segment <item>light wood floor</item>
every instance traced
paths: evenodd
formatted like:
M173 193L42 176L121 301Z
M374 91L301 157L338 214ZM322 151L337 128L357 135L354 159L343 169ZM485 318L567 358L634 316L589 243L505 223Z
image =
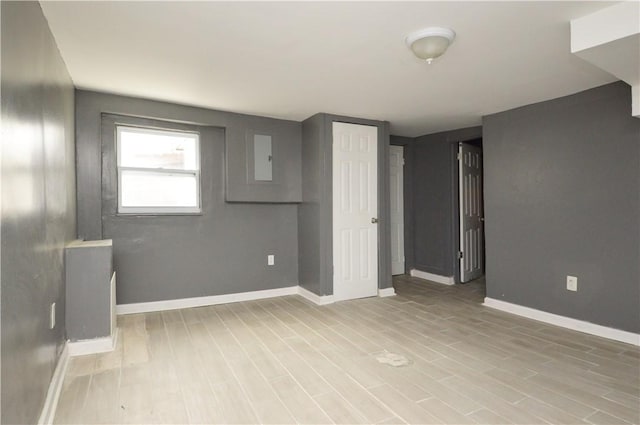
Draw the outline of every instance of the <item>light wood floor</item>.
M279 423L452 423L456 424L535 423L586 423L603 424L640 422L640 350L636 347L563 329L482 307L483 281L451 287L402 276L393 280L398 296L345 302L319 307L298 296L182 310L118 317L120 335L115 353L72 358L56 415L56 423ZM395 367L376 360L394 353L409 361L408 365Z

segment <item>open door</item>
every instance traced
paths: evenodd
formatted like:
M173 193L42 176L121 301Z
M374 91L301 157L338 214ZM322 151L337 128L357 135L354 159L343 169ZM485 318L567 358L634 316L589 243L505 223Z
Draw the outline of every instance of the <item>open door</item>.
M459 189L460 233L460 279L462 283L481 277L484 273L484 233L482 163L482 148L460 142L458 151L459 165Z

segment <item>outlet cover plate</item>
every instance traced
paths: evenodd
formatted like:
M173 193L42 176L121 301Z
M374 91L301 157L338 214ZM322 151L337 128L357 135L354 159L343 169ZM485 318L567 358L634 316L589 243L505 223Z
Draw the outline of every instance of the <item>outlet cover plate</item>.
M275 256L273 255L268 255L267 262L268 265L274 265L275 263Z
M566 284L567 290L572 291L577 291L577 277L573 276L567 276Z

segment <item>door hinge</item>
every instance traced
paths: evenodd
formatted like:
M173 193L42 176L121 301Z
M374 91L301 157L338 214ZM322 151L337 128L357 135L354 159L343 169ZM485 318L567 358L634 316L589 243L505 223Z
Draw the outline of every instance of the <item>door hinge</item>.
M457 256L458 259L462 259L463 257L463 253L462 251L458 251Z
M402 163L403 167L405 164L405 160L406 159L402 158Z
M458 161L460 161L461 157L459 151L456 156Z

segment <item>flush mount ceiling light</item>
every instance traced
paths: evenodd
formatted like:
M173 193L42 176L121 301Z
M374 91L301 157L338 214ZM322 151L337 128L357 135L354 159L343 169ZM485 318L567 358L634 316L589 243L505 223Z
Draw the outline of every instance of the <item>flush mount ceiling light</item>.
M450 44L455 40L455 32L449 28L439 27L430 27L412 33L407 36L405 41L407 45L419 59L426 61L429 65L435 59L445 53Z

